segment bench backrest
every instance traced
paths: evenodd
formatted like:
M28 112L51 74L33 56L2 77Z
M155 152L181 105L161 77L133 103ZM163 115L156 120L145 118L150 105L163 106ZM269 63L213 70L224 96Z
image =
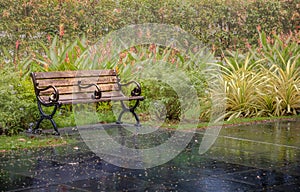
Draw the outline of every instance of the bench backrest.
M85 70L83 71L68 71L46 72L36 72L31 74L33 82L35 87L44 88L50 85L54 86L58 89L59 93L59 100L63 102L67 102L71 100L76 102L77 99L79 101L82 100L90 99L97 87L93 86L83 89L78 86L79 80L81 83L81 85L97 84L101 89L102 97L100 98L109 98L123 96L118 85L118 78L117 74L115 70ZM41 98L45 97L45 99L49 98L49 94L53 93L53 88L45 91L40 92Z

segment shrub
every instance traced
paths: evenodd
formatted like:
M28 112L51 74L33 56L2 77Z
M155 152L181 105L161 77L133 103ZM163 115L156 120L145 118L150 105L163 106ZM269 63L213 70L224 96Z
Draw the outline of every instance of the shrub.
M284 35L283 34L279 35L273 34L272 36L268 36L263 31L260 35L260 45L261 45L257 51L257 57L265 58L264 71L269 78L268 84L264 90L265 94L265 102L269 109L271 109L271 114L276 116L289 115L295 115L300 108L300 50L297 37L297 35L299 39L299 33L291 33Z
M32 84L28 79L22 79L19 73L14 71L14 69L8 67L4 67L0 72L1 77L0 84L0 129L2 134L12 135L29 128L34 125L35 120L38 116Z
M245 56L237 53L230 56L225 57L224 62L219 64L222 72L220 77L218 78L220 82L219 82L223 88L226 95L226 118L231 119L241 117L250 117L259 116L261 112L260 107L258 101L261 96L261 89L265 86L266 78L260 70L260 66L261 60L253 60L250 54Z
M183 1L171 0L164 2L157 0L114 1L112 0L90 1L64 0L43 1L37 0L0 0L0 43L12 50L16 42L19 40L23 51L27 52L28 47L35 45L37 39L46 42L47 35L56 36L66 39L71 40L79 36L85 35L91 42L95 42L108 33L128 25L146 23L159 23L177 25L192 34L203 42L220 50L244 48L245 41L252 43L256 43L257 36L256 28L259 24L265 32L270 33L273 31L286 33L290 31L293 31L299 27L299 1L265 0L257 0L253 1L239 0L223 1L225 0L215 0L211 1L207 0L200 1L196 0L187 0Z
M205 89L207 89L207 85L204 73L204 69L208 66L206 65L213 60L213 54L211 53L199 54L207 49L199 50L197 56L191 52L183 54L174 49L170 48L151 44L152 45L144 45L136 46L124 51L120 55L120 60L117 67L122 80L131 80L130 78L137 80L142 84L143 95L146 99L142 102L140 110L144 112L145 115L150 115L151 110L156 110L155 114L155 118L162 119L166 116L166 120L175 121L179 120L181 115L194 103L189 103L182 109L181 102L185 103L186 100L192 97L187 90L191 89L192 86L197 93L199 101L202 102L201 96L202 97L206 96ZM186 81L179 73L181 72L188 77L189 81ZM176 85L176 89L172 87ZM180 100L184 97L184 101Z
M72 70L76 70L80 68L84 68L83 66L89 61L87 57L87 49L86 40L83 36L81 39L77 38L71 42L67 40L65 41L59 40L58 36L54 36L53 40L49 39L49 42L47 43L43 43L42 41L38 41L39 47L36 47L38 51L35 53L33 53L34 56L32 65L39 71L55 71Z
M268 76L270 77L269 84L269 89L264 89L265 93L273 97L272 98L274 107L273 111L273 115L277 116L292 115L296 115L298 110L300 109L300 68L296 66L296 62L290 62L290 60L285 64L284 68L279 67L279 66L274 64L268 71Z
M259 34L259 46L251 49L246 53L227 54L224 59L224 63L219 64L222 70L222 75L218 77L219 82L226 93L226 99L227 103L226 110L226 117L229 119L240 117L269 116L295 115L299 113L300 105L300 70L299 66L300 56L297 36L300 34L296 33L290 33L287 35L277 35L267 36L264 31Z

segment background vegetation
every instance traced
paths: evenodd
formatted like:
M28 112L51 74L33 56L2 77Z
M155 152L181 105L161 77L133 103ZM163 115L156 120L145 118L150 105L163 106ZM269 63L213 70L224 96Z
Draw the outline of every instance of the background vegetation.
M104 35L110 32L131 24L156 23L173 24L179 26L215 49L231 49L244 48L245 43L257 43L258 36L256 27L260 25L263 30L268 34L272 32L279 33L286 33L299 29L299 1L289 0L210 0L183 0L185 1L173 0L164 1L156 0L93 0L89 1L75 0L47 0L43 1L37 0L0 0L0 28L1 34L0 44L12 50L15 42L19 40L21 44L20 48L29 51L36 45L38 40L47 41L47 36L60 36L70 40L85 35L90 42L95 42Z
M281 0L219 0L207 1L187 0L183 1L173 0L164 1L154 0L100 0L85 1L77 0L48 0L44 1L34 0L0 0L0 67L1 71L0 118L0 131L6 134L13 134L33 126L38 114L33 91L28 74L32 71L47 71L84 69L90 61L86 59L87 48L108 33L131 24L160 23L176 25L193 35L203 42L212 52L202 60L203 64L210 64L219 66L222 70L222 74L216 79L226 93L226 119L230 119L242 117L275 116L298 114L300 105L299 87L300 83L299 75L300 55L299 42L300 36L299 11L300 5L299 1ZM192 68L185 66L189 58L174 49L150 45L144 45L131 48L120 53L120 58L114 63L107 61L103 62L103 67L108 68L118 67L125 79L131 72L129 67L136 63L151 59L164 60L181 68L189 74L193 84L199 95L199 102L207 108L199 118L204 121L209 117L209 93L206 93L205 81L202 77L202 64L197 64ZM180 112L177 105L172 105L177 102L170 95L172 91L166 86L148 81L142 82L145 98L161 99L166 107L160 113L167 113L168 120L176 120ZM59 126L66 126L75 124L69 107L65 107L57 117ZM150 103L144 102L140 112L144 112L149 110ZM99 107L107 111L109 104ZM114 119L109 117L106 121L110 121ZM42 126L47 128L47 123ZM167 96L162 99L161 95ZM150 114L141 114L146 116Z

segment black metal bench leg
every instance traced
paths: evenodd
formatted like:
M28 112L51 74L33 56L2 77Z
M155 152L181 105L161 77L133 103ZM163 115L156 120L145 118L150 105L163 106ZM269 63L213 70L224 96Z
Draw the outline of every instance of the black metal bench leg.
M119 115L118 119L116 123L118 124L122 124L122 120L121 122L122 117L125 112L131 112L135 118L136 120L136 124L134 125L139 126L140 126L140 121L138 115L136 114L134 110L135 110L135 108L139 105L139 101L138 99L133 107L128 107L123 103L125 102L121 101L122 109L121 113Z
M122 124L122 123L121 119L123 115L127 110L126 109L122 109L121 113L119 115L118 119L116 123L118 124Z
M137 124L136 122L135 126L141 126L140 123L139 117L138 116L134 111L134 110L131 111L130 109L130 111L134 116L136 120Z
M42 115L39 120L37 122L35 127L32 131L33 134L36 134L39 128L40 124L44 119L44 118Z
M58 132L57 126L54 120L52 118L48 120L52 121L51 122L55 132L54 134L58 136L60 135L59 130Z
M39 128L40 124L44 119L48 119L51 123L54 129L55 133L55 135L60 135L59 130L58 132L57 126L54 120L53 121L53 117L57 110L59 106L58 105L54 105L54 108L51 114L49 115L44 112L40 103L38 101L38 107L40 114L40 118L37 122L36 126L35 127L32 131L32 133L36 134Z

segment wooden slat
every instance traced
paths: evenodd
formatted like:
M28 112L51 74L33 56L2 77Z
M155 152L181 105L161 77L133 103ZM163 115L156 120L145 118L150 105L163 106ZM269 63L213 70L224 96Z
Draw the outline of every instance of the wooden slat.
M79 88L76 84L75 86L57 87L56 87L58 90L60 95L66 94L81 93L94 92L96 89L96 87L94 86L87 88L83 89L79 89ZM119 89L118 85L116 84L98 84L102 92L114 91L118 91ZM53 89L48 89L48 90L41 92L40 91L40 95L48 95L52 93L53 93Z
M47 72L38 72L34 73L36 79L45 79L66 78L91 77L107 76L111 76L111 75L115 76L116 74L115 70L109 69L107 70L91 70L73 71L65 71Z
M81 81L82 84L91 84L95 83L100 84L105 84L116 83L117 81L117 77L115 76L109 76L105 77L95 77L79 78L75 78L57 79L49 79L37 80L37 82L39 87L45 87L51 85L60 87L61 86L71 86L78 85L78 81Z

